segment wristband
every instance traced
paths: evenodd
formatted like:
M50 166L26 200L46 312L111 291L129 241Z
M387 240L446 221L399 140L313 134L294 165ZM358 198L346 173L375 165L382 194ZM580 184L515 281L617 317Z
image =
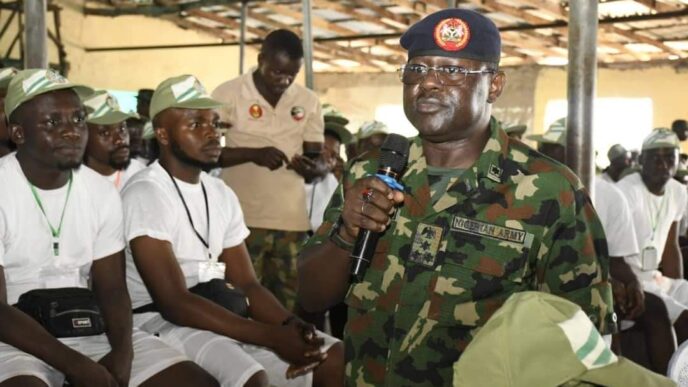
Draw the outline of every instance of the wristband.
M341 217L331 231L329 236L329 240L338 247L342 249L347 251L351 251L354 247L354 243L348 241L341 237L339 231L342 224Z

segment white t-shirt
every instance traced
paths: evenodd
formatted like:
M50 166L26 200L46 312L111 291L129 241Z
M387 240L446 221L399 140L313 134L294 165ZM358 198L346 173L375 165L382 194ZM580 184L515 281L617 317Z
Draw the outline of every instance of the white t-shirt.
M594 180L595 186L594 206L604 229L606 235L609 253L610 257L625 257L639 253L639 249L636 237L636 232L628 203L622 192L613 184L598 176Z
M665 187L664 195L658 196L651 193L646 187L639 173L634 173L627 176L617 183L617 187L621 190L627 199L633 218L640 254L625 258L641 280L650 280L656 275L661 259L671 225L681 219L688 201L688 193L685 187L673 179L669 180ZM642 262L643 250L648 247L656 248L656 254L652 254L657 258L652 262L646 261L644 267ZM653 223L655 229L653 234Z
M147 167L141 162L136 159L131 159L130 163L125 170L121 171L117 171L109 176L104 176L112 183L113 183L118 190L121 191L131 177L139 171Z
M307 210L310 215L310 223L312 231L316 231L320 226L322 224L325 210L329 202L339 183L336 177L332 173L328 173L323 179L313 184L305 184L306 194L306 206Z
M198 238L190 223L184 206L170 177L157 161L134 176L122 190L122 197L124 209L124 233L127 243L140 236L146 236L156 239L170 242L177 260L185 277L187 287L192 287L199 282L198 273L199 263L209 261L209 253L215 261L224 249L239 246L249 234L237 197L229 187L221 180L202 172L199 184L191 184L175 179L189 209L195 228L210 246L210 252ZM126 250L127 276L127 284L134 309L153 301L135 266L129 245ZM210 218L210 236L208 232L205 202L201 182L206 189Z
M68 184L56 190L44 190L36 189L49 220L54 228L58 228L64 207L64 217L59 239L59 255L55 256L53 246L54 240L47 220L33 195L29 184L14 153L0 160L0 180L2 184L0 190L0 265L4 267L7 290L7 303L14 304L20 295L31 289L77 286L87 287L91 264L95 260L109 256L124 249L122 210L121 200L116 190L106 179L86 166L82 166L73 172L71 191L65 208Z
M607 172L605 172L600 175L599 174L599 179L600 178L605 181L610 183L615 184L616 183Z

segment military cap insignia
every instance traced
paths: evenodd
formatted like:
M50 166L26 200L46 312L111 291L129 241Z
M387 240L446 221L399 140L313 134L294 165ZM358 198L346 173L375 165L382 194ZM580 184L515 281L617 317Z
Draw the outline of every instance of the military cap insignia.
M409 258L411 261L428 267L433 267L436 259L443 233L443 228L439 226L424 224L420 223L417 228Z
M257 119L261 117L262 117L263 111L260 105L256 104L254 104L249 107L249 113L252 118Z
M458 18L447 18L439 22L435 27L433 35L436 43L440 48L446 51L458 51L464 48L468 43L470 39L470 30L466 22Z
M305 109L300 106L296 106L291 109L291 114L292 118L296 121L298 121L302 120L305 116Z

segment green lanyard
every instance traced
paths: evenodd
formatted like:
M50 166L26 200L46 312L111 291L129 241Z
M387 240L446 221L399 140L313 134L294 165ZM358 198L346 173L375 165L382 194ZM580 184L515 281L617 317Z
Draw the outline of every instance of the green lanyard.
M665 192L660 203L659 209L656 213L653 219L652 215L648 214L650 216L651 228L652 232L651 239L654 243L655 233L656 229L657 229L659 218L664 208L664 207L666 200L666 196L669 195Z
M60 252L59 247L59 241L64 218L66 208L71 191L72 183L72 173L70 173L68 184L67 194L65 200L60 219L60 222L57 229L53 227L46 213L41 200L36 189L33 184L29 183L31 190L35 200L46 220L50 229L53 239L53 250L54 256L59 256Z

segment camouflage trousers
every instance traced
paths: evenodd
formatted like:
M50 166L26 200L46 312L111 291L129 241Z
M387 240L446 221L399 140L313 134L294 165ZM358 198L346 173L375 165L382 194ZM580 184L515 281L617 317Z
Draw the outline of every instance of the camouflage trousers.
M249 252L252 258L254 267L259 280L288 310L295 311L297 284L298 255L307 237L307 232L301 232L250 228L250 235L245 241Z

